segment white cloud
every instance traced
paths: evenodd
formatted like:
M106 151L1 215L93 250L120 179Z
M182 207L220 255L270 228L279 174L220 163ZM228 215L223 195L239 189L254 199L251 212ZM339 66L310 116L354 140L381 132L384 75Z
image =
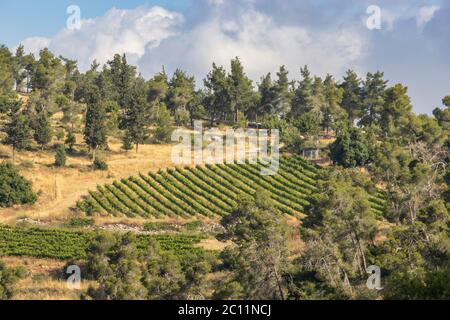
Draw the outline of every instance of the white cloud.
M40 50L44 48L49 46L51 40L50 38L40 37L30 37L21 42L21 43L24 47L26 52L28 53L32 53L36 55L38 54Z
M342 74L345 69L358 63L364 55L367 45L364 37L350 27L337 30L313 30L304 26L287 26L277 25L271 17L255 10L249 9L235 14L231 17L223 17L215 14L210 17L190 31L173 38L163 41L160 46L148 51L139 61L146 72L153 73L161 69L162 63L167 67L180 67L195 75L199 80L205 77L211 66L212 62L228 67L231 59L237 56L241 58L248 74L252 79L257 80L267 72L276 72L282 63L291 71L291 76L298 78L300 65L308 64L314 73L323 74L332 73L337 76Z
M126 53L130 63L137 64L141 72L147 77L161 70L163 64L170 72L179 67L196 76L198 83L205 77L211 67L212 62L229 67L230 60L238 55L242 59L248 75L254 80L259 81L260 77L268 72L275 72L283 63L291 72L291 77L299 78L299 67L308 63L313 73L324 75L328 72L340 77L347 68L357 68L358 64L365 55L367 40L361 33L364 29L347 26L338 28L322 29L309 27L299 22L294 25L283 25L274 21L272 17L246 5L231 12L224 10L213 10L203 16L201 21L192 27L181 30L184 20L181 14L158 7L149 8L141 7L131 10L110 9L104 16L88 20L83 20L81 30L72 30L64 29L51 39L39 38L29 38L23 41L28 49L36 50L48 46L53 52L79 61L80 69L86 70L94 58L103 64L116 53ZM219 4L226 0L207 0ZM247 4L253 1L247 0Z
M440 10L440 6L434 5L432 6L425 6L420 8L416 21L418 27L422 27L428 23L433 18L435 13Z
M54 52L79 61L79 65L82 70L87 69L94 58L101 63L105 62L116 53L126 53L129 61L134 64L147 50L159 45L161 41L176 34L176 28L183 23L184 19L182 15L175 12L171 12L160 7L139 7L132 10L111 9L103 16L95 19L83 20L80 30L70 30L66 28L62 30L51 39L39 38L28 38L22 42L29 52L47 46Z

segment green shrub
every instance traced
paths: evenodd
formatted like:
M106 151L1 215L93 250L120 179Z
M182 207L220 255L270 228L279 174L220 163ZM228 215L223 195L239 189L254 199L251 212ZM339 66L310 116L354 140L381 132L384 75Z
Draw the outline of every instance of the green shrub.
M96 158L93 164L94 171L95 170L99 170L104 171L108 170L108 166L106 162L98 158Z
M3 162L5 163L0 164L0 207L10 207L14 205L21 204L30 204L34 203L37 199L37 195L32 191L32 183L27 180L21 176L16 168L13 164L8 162Z
M62 167L66 165L66 153L65 146L61 144L60 144L56 146L55 161L55 166L60 167Z
M88 227L94 225L94 220L91 218L72 218L64 224L65 227L76 228L81 228Z

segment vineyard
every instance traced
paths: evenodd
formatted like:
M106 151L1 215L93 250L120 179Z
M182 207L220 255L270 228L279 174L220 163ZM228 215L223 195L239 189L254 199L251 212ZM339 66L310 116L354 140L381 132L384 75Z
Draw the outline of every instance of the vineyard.
M186 217L200 215L208 217L223 216L230 213L237 205L238 199L243 195L253 195L257 189L264 189L270 192L271 196L280 212L291 215L297 216L302 213L305 206L309 204L307 199L316 189L316 175L319 169L310 163L299 157L281 158L279 172L272 176L261 175L262 163L241 165L235 164L227 164L199 166L192 168L176 168L149 174L116 181L110 185L100 186L78 205L82 208L93 208L93 211L106 214L149 217L170 216L181 216Z
M86 252L89 241L95 236L95 232L81 231L70 231L59 229L19 228L15 228L0 225L0 256L29 256L41 258L67 259L76 258L82 258L86 256ZM148 248L151 242L155 240L163 250L172 252L177 255L182 256L186 254L201 254L204 250L194 245L199 243L202 237L193 235L163 235L153 236L141 234L137 236L137 247L142 250Z
M267 190L279 211L292 216L298 216L302 214L310 196L316 189L316 178L319 168L298 156L281 158L278 172L271 176L265 176L260 174L263 164L259 162L255 164L226 164L199 166L190 168L176 168L149 174L116 181L112 185L98 186L97 191L91 191L88 196L77 205L81 208L88 208L92 211L104 214L149 217L172 216L179 216L186 217L200 215L207 217L223 216L232 212L242 195L253 195L257 189ZM370 198L375 212L380 213L383 209L383 200L378 195Z

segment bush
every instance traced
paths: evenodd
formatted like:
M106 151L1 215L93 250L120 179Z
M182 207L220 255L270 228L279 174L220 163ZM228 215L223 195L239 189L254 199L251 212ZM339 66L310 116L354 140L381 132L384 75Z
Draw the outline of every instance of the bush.
M106 162L98 158L96 158L93 164L94 171L95 170L99 170L104 171L108 170L108 166Z
M76 143L76 137L74 133L73 132L69 132L69 133L65 141L65 142L69 147L69 151L73 152L72 151L74 150L74 146Z
M8 162L3 162L5 163L0 164L0 207L10 207L17 204L30 204L34 203L37 199L36 195L32 190L32 183L27 180L21 176L16 168L13 164Z
M176 125L179 126L187 125L189 123L190 119L190 115L188 111L186 109L182 108L176 110L174 116Z
M0 261L0 300L4 300L13 298L15 293L15 285L19 279L24 278L26 274L26 270L22 267L14 268L8 268L4 262Z
M60 167L62 167L66 165L66 153L65 146L60 144L56 146L55 162L55 166Z

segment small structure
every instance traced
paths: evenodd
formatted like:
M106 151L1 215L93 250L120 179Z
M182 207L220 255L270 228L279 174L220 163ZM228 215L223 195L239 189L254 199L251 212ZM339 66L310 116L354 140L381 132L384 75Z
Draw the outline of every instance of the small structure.
M318 148L306 148L302 150L302 156L307 159L312 160L316 160L320 159L320 149Z

